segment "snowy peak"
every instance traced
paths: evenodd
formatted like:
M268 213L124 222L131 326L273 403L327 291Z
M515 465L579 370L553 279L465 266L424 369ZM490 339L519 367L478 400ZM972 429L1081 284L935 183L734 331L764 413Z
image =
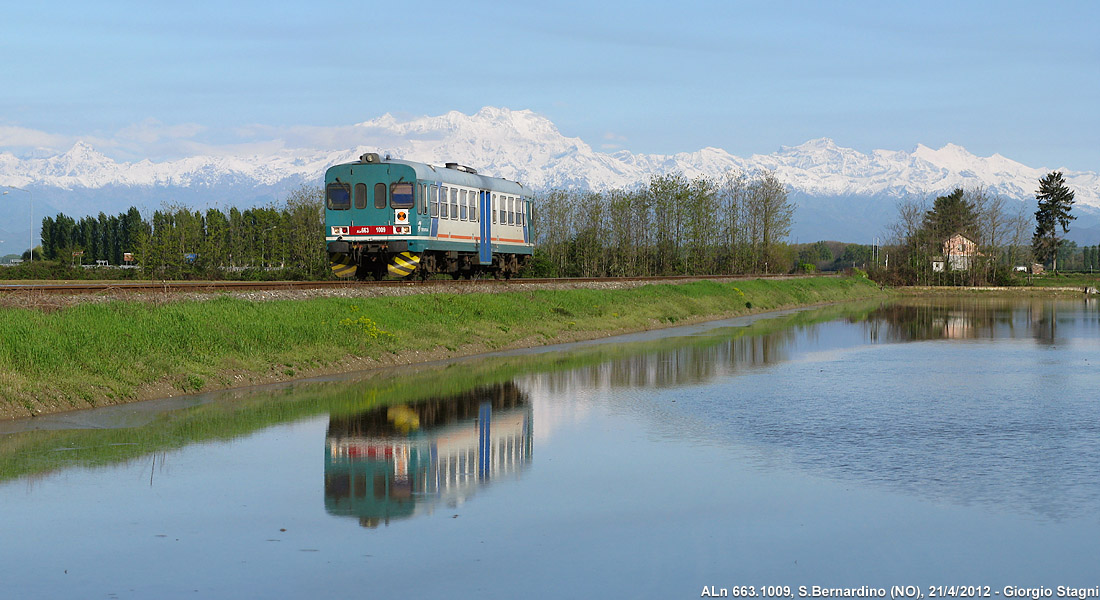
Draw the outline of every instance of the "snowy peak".
M361 140L357 147L283 150L265 155L229 156L197 156L166 162L117 163L82 141L65 152L52 157L18 158L8 153L0 153L0 185L33 186L38 188L95 189L117 186L148 188L288 187L318 182L329 165L354 160L365 151L377 151L401 158L439 164L455 161L473 166L480 172L517 180L535 189L566 188L602 189L628 187L647 181L653 175L679 171L688 177L707 176L719 177L731 170L747 171L772 170L793 190L810 196L878 196L929 195L959 187L983 186L991 192L1021 199L1033 199L1038 180L1048 170L1029 167L997 154L981 158L952 143L935 150L920 144L913 151L881 150L863 153L824 137L781 148L777 153L741 158L715 147L671 155L597 152L581 139L565 137L548 118L531 111L486 106L471 116L454 110L442 115L404 119L388 114L355 125ZM1078 203L1100 207L1100 175L1065 171L1067 182L1075 190Z
M827 153L842 150L831 138L824 137L819 139L809 140L797 146L782 146L779 154L798 154Z
M46 170L56 176L63 177L71 177L92 176L106 169L111 169L114 165L113 161L84 141L77 141L70 150L61 155L49 158L44 160Z
M938 150L934 150L920 143L912 154L916 158L921 159L944 169L958 171L966 170L976 162L982 160L970 153L964 147L949 143Z

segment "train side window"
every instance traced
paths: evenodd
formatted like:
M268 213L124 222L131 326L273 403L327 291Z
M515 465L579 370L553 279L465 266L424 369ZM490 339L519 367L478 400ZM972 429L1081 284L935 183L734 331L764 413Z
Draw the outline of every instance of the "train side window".
M492 194L491 199L490 211L492 214L492 223L495 224L497 223L497 218L496 209L498 201L498 194Z
M451 214L451 218L456 220L459 218L458 205L458 192L457 188L450 188Z
M430 217L439 217L439 187L435 185L430 185Z
M413 191L413 184L410 182L397 182L392 184L391 191L390 204L392 208L403 208L405 209L412 208L414 204Z
M460 220L468 220L468 195L467 190L460 190Z
M365 209L367 205L367 186L363 183L357 183L354 188L354 207L357 209Z
M449 218L449 208L448 198L449 188L444 186L441 193L442 193L440 211L440 218Z
M387 186L383 183L377 183L374 187L374 208L386 208L387 202Z
M331 183L326 188L326 203L329 210L347 210L351 208L351 192L350 185L342 183Z
M514 225L514 219L515 197L508 197L508 225Z
M481 195L481 191L475 191L471 193L471 220L475 222L479 222L480 220L479 216L480 216L479 204Z

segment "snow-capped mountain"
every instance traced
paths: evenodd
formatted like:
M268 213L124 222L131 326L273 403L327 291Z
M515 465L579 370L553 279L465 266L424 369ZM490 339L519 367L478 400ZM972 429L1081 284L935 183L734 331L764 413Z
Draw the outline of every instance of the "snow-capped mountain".
M934 195L958 187L984 186L989 192L1032 203L1039 178L1053 170L1062 170L1082 212L1100 213L1100 174L1027 166L998 155L979 157L952 143L937 150L920 145L913 151L876 150L866 154L823 138L780 149L777 153L740 158L712 146L695 152L666 155L598 152L580 139L563 136L549 119L532 112L488 107L470 116L456 111L439 116L400 120L389 114L353 126L361 141L354 147L285 149L274 153L239 156L198 156L162 162L116 162L83 141L56 156L24 158L0 152L0 187L13 186L32 191L39 205L36 218L59 211L73 216L122 211L134 204L146 212L168 202L198 205L256 205L276 199L295 186L320 183L327 166L356 159L362 152L377 151L401 158L439 164L455 161L478 168L478 172L518 180L537 190L557 188L604 189L630 187L646 181L653 175L679 171L688 177L719 176L732 169L744 171L772 170L787 184L799 206L793 235L802 239L844 239L868 242L890 218L897 197ZM0 208L0 239L22 239L24 249L28 233L19 233L28 219L28 212L5 196ZM813 224L798 216L812 216Z

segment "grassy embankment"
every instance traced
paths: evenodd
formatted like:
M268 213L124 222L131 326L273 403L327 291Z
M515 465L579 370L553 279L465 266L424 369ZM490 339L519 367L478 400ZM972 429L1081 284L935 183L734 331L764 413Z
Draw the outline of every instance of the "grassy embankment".
M225 392L218 400L184 409L158 413L148 421L131 427L47 430L0 435L0 481L73 467L96 467L134 460L201 442L230 439L275 425L328 414L342 418L385 406L412 405L432 399L445 399L477 389L513 381L518 376L565 374L571 382L576 371L594 367L593 377L605 377L606 371L600 365L613 362L611 386L624 387L649 384L650 372L638 377L637 366L650 364L636 357L657 354L663 357L659 362L677 361L681 369L675 372L659 371L657 376L699 380L728 372L739 360L754 364L783 359L783 340L799 329L841 318L863 320L881 306L879 299L866 302L837 304L827 307L761 318L746 326L717 328L704 335L669 337L652 341L585 346L566 353L552 352L483 359L476 357L459 362L366 371L344 379L273 388L257 388ZM714 352L718 348L745 339L769 337L768 346L776 351L772 357L749 351Z
M875 284L864 279L812 278L654 285L618 290L573 289L483 294L428 294L366 298L322 298L306 300L253 302L226 297L159 304L123 301L80 305L52 312L23 309L0 309L0 415L22 416L384 365L471 354L490 350L576 340L794 306L884 296Z
M1058 272L1032 276L1016 275L1008 286L925 286L921 285L901 286L894 288L898 293L906 295L932 295L985 294L1019 296L1026 296L1030 294L1054 295L1084 293L1087 288L1100 289L1100 273Z
M1100 288L1100 274L1066 273L1035 276L1028 279L1018 278L1016 284L1009 286L900 286L893 289L901 295L920 296L984 295L989 296L1023 297L1030 296L1078 296L1090 289L1095 290Z
M1080 288L1100 286L1100 273L1062 272L1058 272L1025 278L1021 277L1022 280L1026 281L1026 285L1034 287L1073 287Z

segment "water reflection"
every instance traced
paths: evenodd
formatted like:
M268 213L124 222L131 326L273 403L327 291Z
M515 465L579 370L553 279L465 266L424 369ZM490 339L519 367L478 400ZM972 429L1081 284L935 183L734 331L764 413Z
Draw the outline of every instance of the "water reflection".
M714 330L694 338L675 338L675 345L664 344L667 348L652 350L654 344L639 345L634 352L617 358L611 358L599 363L549 375L545 380L553 392L558 386L580 383L590 387L669 388L695 384L748 369L770 365L788 360L794 343L801 335L812 334L817 328L813 325L796 325L776 332L758 335L746 335L745 327L733 327Z
M702 443L733 442L751 463L764 470L784 468L961 505L988 505L1055 519L1100 513L1100 403L1095 402L1100 376L1094 363L1100 346L1100 311L1094 301L1041 299L1020 301L965 299L913 300L885 305L863 318L795 326L761 336L703 338L689 345L630 356L568 371L530 376L523 385L557 402L593 396L592 390L633 390L602 395L619 410L639 415L666 440L694 439Z
M331 417L326 438L325 477L325 507L329 514L357 517L362 526L371 528L431 511L439 502L453 507L467 500L482 486L496 479L517 475L530 463L532 450L532 411L525 394L512 382L480 387L462 394L379 408L351 416Z
M882 340L896 342L946 339L957 340L1033 339L1040 344L1054 344L1062 337L1080 336L1083 331L1100 337L1100 312L1096 311L1096 300L1088 298L1076 301L1052 301L1048 298L1013 299L1007 298L973 298L962 297L943 299L911 299L888 304L875 311L867 321L865 326L872 341ZM1070 331L1059 331L1067 327Z

